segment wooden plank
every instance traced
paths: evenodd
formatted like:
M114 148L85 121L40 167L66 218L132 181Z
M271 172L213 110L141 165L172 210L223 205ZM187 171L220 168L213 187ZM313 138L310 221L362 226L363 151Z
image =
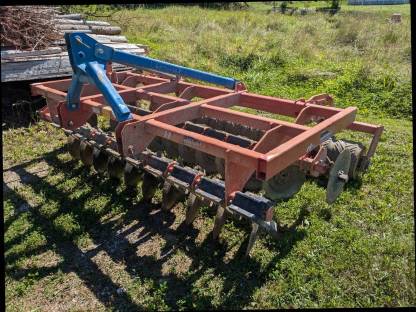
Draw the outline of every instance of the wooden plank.
M62 30L88 30L91 28L87 25L73 24L64 24L60 25L55 25L57 29Z
M104 44L115 43L127 43L128 41L126 37L125 36L109 35L103 35L89 34L89 36L90 36L99 42ZM61 40L55 40L53 43L53 45L66 45L66 43L64 39L59 39ZM141 45L139 46L144 48L147 46L143 45Z
M106 45L116 49L122 49L120 50L127 49L134 49L138 48L135 44L125 43L108 43L110 44L106 44Z
M72 75L72 69L66 52L63 52L52 56L42 58L42 55L37 56L37 60L35 57L29 58L20 58L16 61L2 60L1 82L14 81L20 81L51 78L63 77ZM125 50L142 56L145 53L143 49L139 48ZM126 66L114 63L112 68L116 70L127 69Z
M61 14L63 15L59 15L55 16L61 19L65 19L80 20L82 19L82 15L80 14Z
M13 62L2 64L2 69L1 76L2 82L27 80L38 79L55 75L72 75L72 69L70 65L68 57L66 58L53 58L46 60L36 60L29 62Z
M1 63L1 64L5 63L16 62L25 62L39 60L45 60L58 57L67 57L67 51L63 51L60 53L41 55L35 55L17 56L6 58L2 58ZM114 48L116 48L130 53L136 53L143 54L145 53L145 49L138 47L133 44L119 44L119 46ZM111 46L110 44L107 45Z
M98 26L111 26L111 24L107 22L101 21L90 21L80 20L62 19L54 19L53 22L58 25L65 25L70 24L75 25L79 25Z
M1 64L13 62L25 62L37 60L45 60L60 57L66 57L67 55L67 51L59 53L45 55L21 56L23 57L16 56L12 58L8 58L8 59L5 58L1 60Z
M69 62L69 58L53 58L55 59L31 61L29 65L28 62L18 62L14 63L2 64L1 78L2 82L13 81L19 81L41 79L55 77L71 76L73 72ZM128 67L118 64L114 64L113 69L119 70L123 69L124 71Z
M64 30L59 33L62 35L64 35L64 33L68 33L79 32L86 33L90 33L93 31L89 30Z
M101 21L86 21L86 24L90 26L111 26L111 24L107 22Z
M60 18L57 18L53 19L53 21L55 24L76 24L83 25L84 23L84 21L82 20L64 19Z
M118 43L116 42L123 43L127 43L128 41L126 37L125 36L117 35L107 35L91 34L90 36L98 41L102 43L105 43L102 41L106 40L109 44L111 42Z
M105 26L91 26L90 28L94 34L111 35L119 35L121 32L121 28L117 26L109 26L111 27Z
M42 50L27 51L15 50L2 50L1 53L1 57L6 59L11 58L27 56L35 56L49 54L53 54L60 53L62 52L62 48L58 47L52 47Z

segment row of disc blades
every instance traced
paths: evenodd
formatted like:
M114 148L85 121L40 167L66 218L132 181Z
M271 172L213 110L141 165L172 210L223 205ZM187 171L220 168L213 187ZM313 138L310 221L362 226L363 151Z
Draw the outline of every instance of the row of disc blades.
M364 151L364 146L359 143L331 138L322 144L327 150L328 158L333 165L328 175L327 196L327 202L332 203L339 195L348 179L356 179L359 169L358 163ZM103 172L107 171L110 177L119 179L124 176L126 186L136 187L138 179L138 173L136 168L124 162L121 158L108 155L85 141L76 140L74 136L69 136L70 153L74 158L82 160L84 164L89 166L93 165L97 172ZM171 141L156 137L148 148L155 152L163 153L169 158L176 160L182 165L186 165L204 172L204 174L222 179L224 175L224 160L211 155ZM246 185L245 190L257 193L264 192L264 196L275 201L288 199L294 196L300 190L306 179L306 174L297 166L293 165L288 167L267 181L261 181L252 176ZM260 130L212 118L203 117L193 121L205 126L228 133L236 134L254 141L259 139L265 133ZM346 149L348 153L341 155ZM149 181L152 177L144 177Z

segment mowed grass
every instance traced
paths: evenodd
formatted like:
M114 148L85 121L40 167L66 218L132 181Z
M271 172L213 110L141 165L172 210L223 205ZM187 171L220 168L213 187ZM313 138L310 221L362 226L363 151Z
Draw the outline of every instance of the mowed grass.
M325 203L325 189L312 181L307 181L297 195L275 208L275 219L288 224L294 221L301 209L309 206L312 212L296 231L283 234L278 242L263 234L257 242L249 259L243 257L248 235L246 226L228 221L221 235L222 243L216 244L209 238L215 212L205 207L191 228L180 227L185 217L184 203L179 203L170 214L160 212L160 191L150 206L141 203L140 185L138 196L128 193L123 184L113 181L74 161L64 149L65 137L62 132L43 122L24 128L3 131L3 167L12 168L21 176L21 182L14 182L11 173L3 173L9 186L3 188L5 238L6 304L9 311L98 310L253 308L415 306L415 278L413 165L410 74L410 13L402 8L403 24L392 25L385 20L394 11L394 6L361 12L346 10L332 17L323 15L287 16L268 14L259 7L245 12L218 11L189 7L173 7L151 10L120 11L113 14L130 41L149 44L151 56L241 79L252 92L282 97L301 98L324 92L334 95L336 106L359 106L358 120L385 125L385 130L369 171L357 181L350 182L336 203L329 205ZM346 133L350 137L367 142L369 138Z

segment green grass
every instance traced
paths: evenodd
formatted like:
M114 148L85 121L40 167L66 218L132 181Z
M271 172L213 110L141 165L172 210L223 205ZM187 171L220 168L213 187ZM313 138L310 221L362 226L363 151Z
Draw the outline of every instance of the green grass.
M276 206L275 217L283 223L291 223L304 206L313 209L306 222L293 233L285 233L278 242L261 235L249 259L242 257L247 237L246 228L229 221L222 232L223 244L215 244L208 238L213 225L214 212L205 207L190 230L177 229L185 216L184 204L176 205L171 214L158 212L159 193L153 208L140 203L141 194L133 196L121 185L72 160L63 148L65 137L61 132L43 122L24 128L3 131L3 167L18 166L26 181L3 191L5 236L6 304L9 311L86 310L189 309L252 308L415 306L415 272L413 182L413 148L410 77L410 20L408 6L398 6L403 13L403 24L391 25L384 20L397 8L375 6L368 10L343 6L340 15L285 16L265 13L265 3L244 12L216 11L190 7L173 7L151 10L120 11L113 14L130 41L150 45L151 56L177 63L236 77L244 81L251 92L289 98L309 97L315 93L327 92L334 95L336 106L359 106L358 120L384 125L385 130L369 171L358 181L349 183L335 205L325 203L325 189L309 180L291 200ZM48 167L47 176L37 177L39 170Z
M411 70L410 23L409 6L401 24L391 24L385 20L392 14L381 11L346 10L332 17L324 14L311 14L304 16L289 16L276 13L271 15L255 9L241 12L206 10L197 7L187 8L175 6L162 9L150 10L121 11L113 14L112 21L120 25L130 42L149 44L151 56L176 63L234 77L243 80L250 91L269 95L295 98L308 97L319 92L328 92L335 96L338 106L344 107L350 105L359 107L361 116L377 113L382 116L398 117L411 119Z

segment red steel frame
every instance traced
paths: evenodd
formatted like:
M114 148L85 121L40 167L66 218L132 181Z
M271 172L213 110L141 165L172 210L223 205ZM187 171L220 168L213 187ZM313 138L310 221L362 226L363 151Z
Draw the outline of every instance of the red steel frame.
M324 173L327 168L319 161L326 155L320 151L314 157L309 153L321 144L321 136L332 135L345 129L367 133L373 136L366 155L367 159L372 158L384 127L355 121L357 109L353 106L343 109L327 106L325 100L318 96L306 101L302 99L296 101L252 94L245 90L235 91L208 86L204 86L179 80L173 80L159 76L147 75L125 71L111 74L113 84L126 103L135 106L135 102L140 99L149 101L152 114L144 116L133 114L133 120L119 124L116 130L116 138L119 145L119 152L126 157L137 158L153 140L157 136L182 144L225 160L225 193L227 200L232 199L235 192L241 191L254 172L259 180L268 180L291 164L296 164L312 172ZM65 107L66 92L71 80L66 79L32 84L32 94L45 96L48 105L40 112L41 118L59 124L64 128L72 130L84 124L94 114L102 114L114 119L110 108L103 97L94 86L85 85L80 102L80 111L70 112ZM176 125L204 116L224 120L264 130L265 134L252 149L245 148L183 129ZM230 109L233 105L296 118L294 123L255 115ZM307 122L322 119L314 126L308 126ZM192 97L198 97L203 99L191 103ZM175 92L175 96L168 95Z

